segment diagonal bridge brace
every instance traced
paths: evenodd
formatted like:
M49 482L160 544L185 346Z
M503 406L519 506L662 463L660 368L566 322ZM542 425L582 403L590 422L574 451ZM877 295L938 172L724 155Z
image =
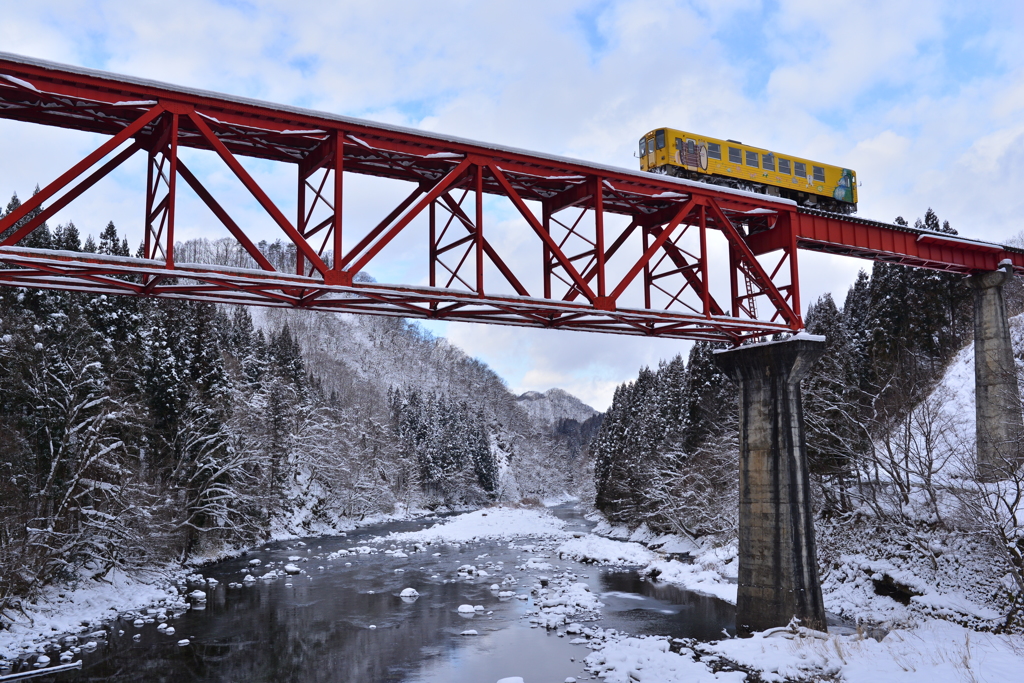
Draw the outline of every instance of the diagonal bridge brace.
M0 235L27 217L32 212L40 209L44 203L66 187L74 180L154 121L164 110L162 106L157 105L101 145L97 149L23 203L20 207L0 220ZM123 152L47 208L29 220L1 242L0 246L13 246L40 226L44 221L66 205L131 156L139 147L136 142L130 149L132 153Z
M714 220L717 227L723 231L745 272L769 299L775 307L778 313L794 332L804 328L800 316L792 309L784 296L765 271L748 245L745 238L725 214L715 200L710 197L701 197L700 201L706 206L709 214Z

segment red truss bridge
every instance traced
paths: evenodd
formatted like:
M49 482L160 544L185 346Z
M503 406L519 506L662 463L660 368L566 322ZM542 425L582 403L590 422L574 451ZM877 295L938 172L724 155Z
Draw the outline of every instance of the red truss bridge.
M311 309L741 343L748 338L801 330L798 251L812 250L962 273L991 271L1007 260L1024 273L1024 250L802 208L786 200L683 180L58 64L0 52L0 117L109 136L96 150L64 172L0 222L0 235L14 228L0 243L0 282L5 285ZM145 230L142 259L18 247L30 233L136 154L148 158L146 178L139 177L139 216ZM184 148L203 150L228 168L295 248L295 271L278 272L247 230L178 154ZM251 259L246 269L181 261L175 255L176 205L184 182ZM379 206L376 221L344 220L345 180L354 174L406 186L407 196L394 206ZM289 164L296 169L296 195L287 198L291 218L240 162L244 156ZM424 272L420 282L382 283L356 274L384 271L396 241L417 239ZM529 258L505 245L526 242Z

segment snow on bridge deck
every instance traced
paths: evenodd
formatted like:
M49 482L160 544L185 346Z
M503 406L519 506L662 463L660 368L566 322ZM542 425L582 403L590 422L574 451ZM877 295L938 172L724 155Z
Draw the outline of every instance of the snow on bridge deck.
M962 273L994 270L1005 260L1024 273L1024 251L1008 247L803 208L786 199L504 146L0 53L0 117L112 136L106 143L0 222L0 233L18 225L0 244L1 281L14 285L292 307L742 343L765 334L801 330L797 249L806 249ZM21 239L138 151L149 154L144 260L113 259L18 248ZM242 228L178 156L179 146L207 150L219 156L270 215L297 251L296 274L278 273ZM230 271L210 265L175 263L174 209L178 179L185 180L251 257L253 268ZM375 227L353 235L362 226L342 225L343 177L347 172L409 182L413 192ZM423 254L430 273L423 282L378 284L354 277L387 259L386 247L416 219L421 226L429 215L430 232ZM484 194L506 198L525 223L541 258L525 267L484 235ZM299 173L298 220L291 221L238 162L240 156L296 164ZM725 241L729 263L711 256L708 239ZM627 216L628 226L604 220L611 215Z

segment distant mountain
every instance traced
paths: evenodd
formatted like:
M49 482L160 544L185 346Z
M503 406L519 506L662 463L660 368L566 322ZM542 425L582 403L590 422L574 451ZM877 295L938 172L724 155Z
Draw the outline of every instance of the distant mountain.
M581 473L579 459L599 427L601 414L561 389L554 389L527 401L510 392L502 379L492 369L442 338L436 338L404 319L270 308L251 310L254 325L270 337L286 326L301 350L304 366L358 435L378 424L384 441L371 455L387 463L400 460L406 449L396 442L395 425L408 423L407 433L423 433L424 442L415 448L419 459L428 458L432 467L463 449L466 429L451 422L465 421L488 433L497 481L491 495L500 500L534 499L547 500L570 494L578 495L588 476ZM445 486L455 487L443 498L474 503L462 476L444 478ZM420 492L404 496L414 505L433 505L435 497L432 487L419 481ZM446 433L459 434L453 443ZM421 413L422 424L412 416Z
M562 389L554 388L542 393L535 391L529 391L517 397L517 403L531 418L537 426L555 427L563 420L570 419L582 423L599 414L596 410Z

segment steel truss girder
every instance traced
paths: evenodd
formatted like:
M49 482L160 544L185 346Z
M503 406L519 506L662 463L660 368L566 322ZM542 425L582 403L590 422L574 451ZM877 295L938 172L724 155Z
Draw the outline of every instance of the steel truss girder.
M162 260L117 257L102 255L0 246L0 259L12 267L0 271L0 284L72 291L214 301L220 303L306 308L312 310L359 313L613 333L720 341L724 331L739 338L765 334L765 325L758 321L743 321L724 316L703 317L672 312L637 309L618 309L612 317L586 304L515 296L485 296L443 288L357 283L350 286L327 285L317 278L295 274L177 262L172 280ZM767 333L789 331L788 325L767 324ZM148 280L158 282L149 288L141 283ZM308 298L308 292L317 292L317 297Z
M892 226L797 209L790 201L682 180L504 148L309 111L40 62L0 53L0 117L107 134L109 140L0 222L0 234L40 210L0 243L0 284L467 321L725 341L735 344L771 333L802 329L796 249L809 248L953 270L994 269L993 258L1007 258L1024 271L1024 256L1006 248L900 231L902 241L892 239ZM145 199L143 260L25 250L15 246L34 229L140 150L148 155ZM213 151L259 203L297 251L295 273L279 273L203 183L178 157L182 147ZM178 263L174 255L175 212L180 176L253 260L251 270ZM359 235L343 223L344 177L351 173L411 182L411 194L373 227ZM428 285L371 283L353 277L386 259L386 247L418 219L428 223ZM510 255L501 252L484 222L487 196L505 199L536 241L543 291L532 291ZM296 165L297 215L293 223L239 161L243 155ZM728 244L729 264L712 261L706 240L712 232ZM720 302L711 291L711 275L728 269L729 303ZM624 306L623 296L642 289L643 307ZM612 227L610 216L626 216L626 228Z

